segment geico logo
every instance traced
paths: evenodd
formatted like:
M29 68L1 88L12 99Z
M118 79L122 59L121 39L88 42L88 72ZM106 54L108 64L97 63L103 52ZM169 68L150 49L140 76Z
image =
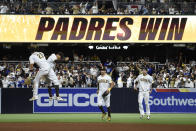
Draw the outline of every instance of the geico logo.
M53 106L58 107L67 106L71 106L69 107L74 106L83 107L91 105L89 106L97 106L97 103L95 102L95 98L97 98L97 94L96 93L89 95L90 94L80 93L74 94L70 94L64 93L66 94L60 94L60 96L65 100L60 102L59 102L56 100L49 101L48 94L46 93L41 93L43 94L39 94L39 98L36 103L37 103L37 106L44 107L48 107Z
M189 98L191 99L185 98L175 98L175 96L168 97L164 98L154 98L154 100L152 96L150 96L149 103L151 105L160 106L158 105L165 106L188 106L186 105L191 106L196 106L196 99L195 99Z

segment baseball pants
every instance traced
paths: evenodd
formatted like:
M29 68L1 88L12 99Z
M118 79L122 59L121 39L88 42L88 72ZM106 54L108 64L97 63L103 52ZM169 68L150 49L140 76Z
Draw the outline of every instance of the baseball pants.
M112 94L109 94L103 98L103 96L102 96L105 91L99 91L98 96L98 106L106 106L107 108L110 107L110 95Z
M48 78L50 81L54 83L54 85L59 85L59 82L57 77L53 69L48 69L50 70L40 70L38 71L34 80L34 84L33 95L35 98L38 98L38 93L39 83L41 78L44 77Z
M140 115L144 115L145 113L144 112L143 103L142 105L143 99L144 99L146 107L146 115L150 115L150 110L149 99L149 95L150 95L149 91L143 92L145 91L141 91L140 93L139 91L138 98L139 107Z

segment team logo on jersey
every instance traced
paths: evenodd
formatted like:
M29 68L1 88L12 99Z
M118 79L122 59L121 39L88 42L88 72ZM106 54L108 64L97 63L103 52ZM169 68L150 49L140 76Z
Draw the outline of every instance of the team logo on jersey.
M148 80L144 78L141 78L140 81L142 81L147 82Z
M102 79L98 80L98 83L108 83L110 82L106 79Z

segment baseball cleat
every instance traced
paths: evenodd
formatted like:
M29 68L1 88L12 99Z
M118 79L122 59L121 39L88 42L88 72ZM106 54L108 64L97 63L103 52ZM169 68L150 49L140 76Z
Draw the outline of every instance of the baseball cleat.
M150 120L150 116L148 114L147 119Z
M29 101L33 101L39 99L37 97L33 97L29 99Z
M49 97L49 101L52 101L53 99L53 97Z
M111 121L111 117L109 115L107 118L107 121Z
M140 115L140 119L143 119L144 115Z
M63 101L65 100L60 97L56 97L56 100L59 101Z
M102 115L101 119L104 120L106 116L106 113L102 113Z

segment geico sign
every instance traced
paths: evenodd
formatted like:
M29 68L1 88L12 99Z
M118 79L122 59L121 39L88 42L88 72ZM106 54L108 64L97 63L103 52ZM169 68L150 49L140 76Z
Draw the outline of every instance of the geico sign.
M85 107L90 105L91 106L97 106L97 103L95 102L95 98L97 98L97 94L96 93L92 94L88 95L90 94L83 93L71 94L63 93L59 95L65 100L60 102L59 102L56 100L49 101L48 94L46 93L41 93L43 94L39 94L39 99L37 101L37 106L44 107L56 106L54 107L70 106L70 107L72 106ZM83 99L81 100L79 102L79 99Z

